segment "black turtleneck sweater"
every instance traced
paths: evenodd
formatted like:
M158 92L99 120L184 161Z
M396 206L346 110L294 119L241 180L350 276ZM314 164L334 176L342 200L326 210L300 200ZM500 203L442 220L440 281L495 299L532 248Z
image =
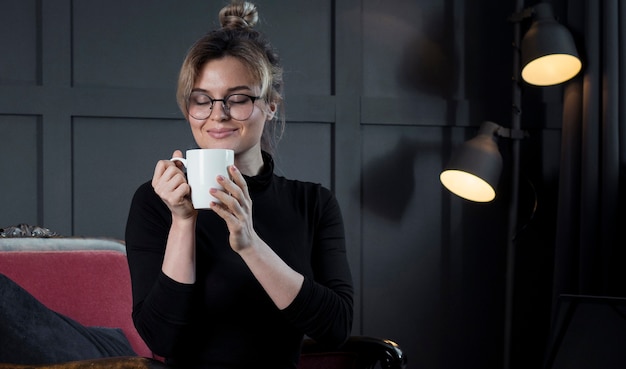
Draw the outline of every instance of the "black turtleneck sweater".
M318 184L285 179L273 173L273 159L264 152L264 168L260 175L246 178L253 205L254 228L260 237L291 267L305 277L302 288L292 304L282 311L276 307L240 257L231 248L228 242L228 230L224 221L211 210L199 210L196 227L197 275L196 284L181 284L167 277L161 270L167 238L171 224L171 213L147 181L139 187L132 201L126 229L126 243L133 290L133 319L140 334L154 353L166 358L168 364L183 368L296 368L303 334L334 347L343 343L351 333L353 314L353 286L346 255L343 221L338 203L330 191Z

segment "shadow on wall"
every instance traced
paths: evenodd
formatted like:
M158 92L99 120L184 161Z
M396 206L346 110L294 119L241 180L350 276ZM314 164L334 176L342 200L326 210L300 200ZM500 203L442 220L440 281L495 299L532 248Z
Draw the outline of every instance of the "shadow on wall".
M415 190L415 183L414 162L419 148L417 143L403 137L398 143L394 149L385 155L379 157L366 164L363 169L363 183L364 193L367 197L363 202L363 207L383 218L398 222L402 219L409 205L409 201Z
M403 48L404 54L399 65L397 77L401 86L419 91L426 94L447 99L452 97L458 78L457 56L454 51L454 39L448 30L453 29L439 23L431 27L427 23L423 28L427 33L416 34ZM442 19L439 15L432 14L428 19Z
M409 200L415 192L415 179L414 164L418 150L424 150L422 143L414 142L407 138L402 138L393 150L365 164L362 177L364 193L363 208L381 217L396 222L401 221L409 205ZM448 99L452 97L458 78L454 62L451 38L440 25L433 27L426 26L425 29L443 32L437 35L430 35L418 34L403 48L405 52L397 69L397 77L401 86L409 90L415 90L430 96ZM441 19L437 16L432 18Z

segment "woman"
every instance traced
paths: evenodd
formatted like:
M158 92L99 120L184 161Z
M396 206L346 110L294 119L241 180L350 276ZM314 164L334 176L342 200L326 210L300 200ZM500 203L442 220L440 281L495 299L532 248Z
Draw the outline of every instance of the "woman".
M350 336L353 314L353 287L346 255L343 222L337 201L329 190L317 184L286 179L273 174L272 146L281 133L284 120L278 118L281 105L282 71L276 54L263 35L252 29L258 18L256 7L251 3L234 1L219 13L221 28L207 34L192 46L181 68L177 96L179 107L189 123L199 148L226 148L235 150L235 165L229 168L230 178L217 178L224 191L210 190L221 203L212 205L212 210L194 210L190 200L190 190L180 163L163 159L156 164L152 181L139 187L132 201L126 232L126 243L133 288L133 319L140 334L155 353L166 358L168 364L183 368L296 368L304 334L333 347L342 344ZM178 149L172 155L179 158L183 154Z

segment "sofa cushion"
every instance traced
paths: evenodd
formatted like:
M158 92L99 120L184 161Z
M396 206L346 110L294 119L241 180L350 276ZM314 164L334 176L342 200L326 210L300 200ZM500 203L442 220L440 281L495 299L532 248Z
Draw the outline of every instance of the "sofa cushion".
M114 248L98 247L94 249L81 249L75 245L68 247L61 247L58 239L19 239L26 244L17 248L21 251L6 251L8 238L0 242L0 263L0 271L27 290L47 307L71 318L86 326L121 328L137 355L151 357L151 353L135 329L131 319L132 303L130 276L123 243L117 243ZM33 244L42 241L55 241L49 245L60 248L50 251L37 251Z
M15 237L17 238L0 238L0 251L66 251L89 250L111 250L118 251L125 254L126 253L124 241L108 238L63 237L57 238Z

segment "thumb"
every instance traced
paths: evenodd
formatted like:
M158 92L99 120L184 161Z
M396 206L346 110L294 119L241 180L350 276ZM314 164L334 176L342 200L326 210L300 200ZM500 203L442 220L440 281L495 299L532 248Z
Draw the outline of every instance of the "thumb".
M172 155L172 158L176 157L181 158L183 157L181 150L175 150Z

